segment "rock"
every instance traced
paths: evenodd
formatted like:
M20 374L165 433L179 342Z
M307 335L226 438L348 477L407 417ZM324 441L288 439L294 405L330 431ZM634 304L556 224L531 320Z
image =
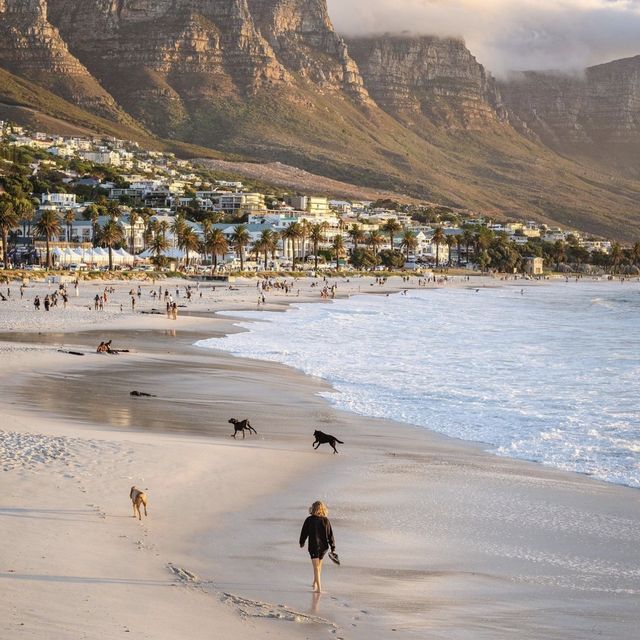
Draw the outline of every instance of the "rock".
M426 116L431 123L459 129L482 129L488 122L505 121L507 116L494 80L477 61L461 39L423 36L386 36L353 38L347 41L350 53L358 63L366 88L379 105L392 114L404 116L410 119L418 115Z
M116 104L114 99L99 84L84 65L69 51L68 45L48 19L49 4L44 0L0 0L0 64L13 73L23 75L78 105L88 108L103 116L125 121L129 119Z
M640 55L587 68L582 75L569 75L558 73L525 72L513 75L509 80L499 85L512 122L518 129L521 122L545 143L554 149L571 156L588 156L601 162L605 161L621 172L637 176L640 172L637 160L640 149Z

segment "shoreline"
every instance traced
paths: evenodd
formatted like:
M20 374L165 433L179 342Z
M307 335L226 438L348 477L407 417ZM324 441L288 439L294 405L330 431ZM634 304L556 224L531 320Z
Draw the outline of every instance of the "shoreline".
M180 565L203 579L175 578L187 601L199 600L197 616L203 617L200 598L213 575L215 599L224 600L218 614L244 638L252 619L260 624L251 631L259 637L326 637L327 629L335 629L338 638L385 637L395 628L398 635L423 637L426 629L452 637L541 637L536 612L545 611L545 637L584 638L594 615L607 609L625 612L627 623L607 623L608 637L622 638L640 619L623 593L616 598L602 568L614 568L638 537L628 528L640 521L640 512L630 488L610 485L586 476L550 469L536 463L494 456L475 444L416 429L406 424L367 418L338 410L316 394L329 386L287 366L244 359L226 353L196 354L180 335L201 333L204 326L222 334L234 322L227 318L199 319L180 317L175 337L157 334L172 329L136 330L133 339L142 352L111 360L95 356L74 359L61 353L34 375L35 362L16 351L15 365L33 384L26 384L32 394L14 399L24 406L10 407L16 418L45 428L45 420L23 409L45 389L64 406L50 406L46 422L52 434L73 432L78 441L98 435L119 441L132 441L156 451L150 469L155 474L151 494L168 513L186 503L212 520L219 543L211 545L211 528L190 515L183 524L188 542L163 521L166 531L153 532L154 520L165 514L152 509L143 542L146 556L155 553L151 546L184 546ZM306 507L317 495L319 486L330 506L344 567L326 569L325 586L330 591L316 603L307 590L308 558L296 550L295 539ZM182 496L162 502L165 483L158 463L173 460L171 468L189 476L175 461L183 455L192 456L199 473L178 482L181 489L193 488L220 464L230 477L215 476L232 494L217 508ZM87 406L98 405L105 414L130 405L130 425L110 426L96 412L83 419L80 411L68 424L73 397L69 389L83 379L97 389L108 388L112 397L83 399ZM611 542L621 536L621 551L610 552L598 571L586 565L571 570L567 544L576 536ZM271 419L267 428L258 427L259 439L232 442L225 420L234 411L255 415L258 404ZM350 436L339 457L311 451L309 434L313 421L338 427ZM150 425L160 418L180 424L188 416L207 427L202 436L181 432L140 431L139 409L144 407ZM168 399L137 402L122 399L133 381L153 380L157 390L174 390ZM481 506L518 539L530 535L529 546L539 554L525 553L526 544L505 549ZM329 620L336 628L316 619L291 624L277 605L285 601L295 613ZM621 578L630 599L639 592L632 568ZM248 492L242 478L248 474L263 485ZM207 385L188 372L215 371ZM266 468L235 467L247 456ZM219 453L213 468L199 449ZM579 540L572 554L594 555ZM611 527L622 519L628 522L619 537ZM608 522L601 532L593 523L595 517ZM576 522L557 511L563 503ZM589 596L588 588L596 590L604 604ZM613 508L606 505L614 499L628 505ZM150 637L172 637L159 628ZM86 469L77 474L87 486ZM561 541L546 540L551 530ZM515 494L527 508L513 504ZM414 527L428 514L419 532ZM131 464L120 459L115 468ZM485 545L474 539L485 535Z
M475 447L493 456L537 464L553 469L575 474L590 479L632 489L640 490L640 486L635 486L626 481L618 481L606 479L589 472L565 468L539 458L524 456L520 457L499 451L497 443L481 440L471 440L441 432L424 425L395 419L388 417L380 417L358 412L341 406L330 398L324 398L334 410L356 415L366 419L379 419L398 425L427 431L435 436L442 437L453 442L457 442ZM303 375L321 380L327 385L332 394L342 393L329 379L306 373L302 367L275 359L262 358L242 354L232 350L195 344L198 348L213 349L220 353L224 353L236 358L251 360L257 363L267 362L282 365ZM244 325L271 321L252 315L227 315L227 310L217 312L218 316L232 321L234 325L226 331L225 335L242 332L251 332L251 328L239 324ZM398 295L403 292L401 287L389 293L383 291L350 293L340 299L351 299L359 296L380 295ZM283 308L264 310L264 312L285 312L314 303L310 301L299 302L291 301ZM519 282L509 283L505 282L490 288L522 287L527 285ZM256 314L254 309L232 311L239 314L247 313ZM543 286L552 284L548 282L534 282L532 286ZM472 284L461 288L474 289L478 287ZM410 290L423 291L424 287L414 287ZM448 288L447 287L431 287L427 290ZM216 339L224 337L219 335L212 338ZM207 339L198 341L207 343ZM486 282L482 287L487 288Z

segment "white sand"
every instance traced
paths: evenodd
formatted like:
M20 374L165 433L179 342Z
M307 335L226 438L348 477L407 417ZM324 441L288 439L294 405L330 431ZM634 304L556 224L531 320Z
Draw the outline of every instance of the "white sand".
M635 638L640 618L636 600L640 594L640 504L637 491L486 454L479 449L404 426L335 412L314 394L325 386L278 365L240 360L217 353L190 349L179 337L185 332L211 335L230 329L228 321L181 315L176 322L163 316L134 314L125 306L132 283L117 284L111 304L104 313L84 309L101 285L81 285L82 296L68 308L36 313L30 304L34 293L45 293L48 285L36 285L21 303L13 285L11 301L0 303L0 328L31 332L0 343L3 418L0 424L0 540L0 637L49 639L137 637L158 639L223 638L496 638ZM306 505L320 496L329 503L343 566L324 568L325 595L312 596L309 558L296 544ZM238 291L202 289L189 311L255 306L255 282L247 282ZM310 433L317 423L349 435L340 455L312 451ZM227 417L249 415L260 434L244 441L231 439ZM127 492L133 483L149 492L149 517L134 520ZM268 309L296 300L318 300L318 292L301 281L301 294L268 293ZM116 347L133 349L119 357L93 354L93 343L116 334ZM366 279L339 284L339 293L376 290ZM128 390L143 381L158 399L129 399ZM180 425L186 431L171 434L149 431L155 423ZM155 308L145 285L137 311ZM58 352L59 346L87 353L83 358ZM156 329L153 339L129 331ZM83 329L97 332L87 337L71 333ZM120 407L127 420L111 420Z

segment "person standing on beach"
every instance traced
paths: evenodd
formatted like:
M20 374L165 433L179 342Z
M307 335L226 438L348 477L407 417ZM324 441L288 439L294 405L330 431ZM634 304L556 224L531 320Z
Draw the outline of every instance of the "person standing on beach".
M308 550L312 564L314 577L312 587L314 592L321 593L321 576L323 559L329 548L335 553L335 542L332 529L331 524L328 518L328 510L322 501L315 501L309 509L310 514L306 519L301 530L299 542L300 548L304 548L305 541L308 539Z

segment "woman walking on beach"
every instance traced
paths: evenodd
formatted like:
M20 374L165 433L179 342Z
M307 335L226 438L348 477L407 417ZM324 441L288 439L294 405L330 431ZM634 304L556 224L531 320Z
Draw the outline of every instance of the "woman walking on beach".
M324 556L329 548L335 553L335 542L332 529L331 524L328 518L328 511L325 505L320 501L316 501L309 509L310 515L306 518L301 531L299 543L301 548L304 548L305 541L308 539L308 551L312 561L314 579L313 580L312 588L314 592L321 592L321 580L322 564Z

